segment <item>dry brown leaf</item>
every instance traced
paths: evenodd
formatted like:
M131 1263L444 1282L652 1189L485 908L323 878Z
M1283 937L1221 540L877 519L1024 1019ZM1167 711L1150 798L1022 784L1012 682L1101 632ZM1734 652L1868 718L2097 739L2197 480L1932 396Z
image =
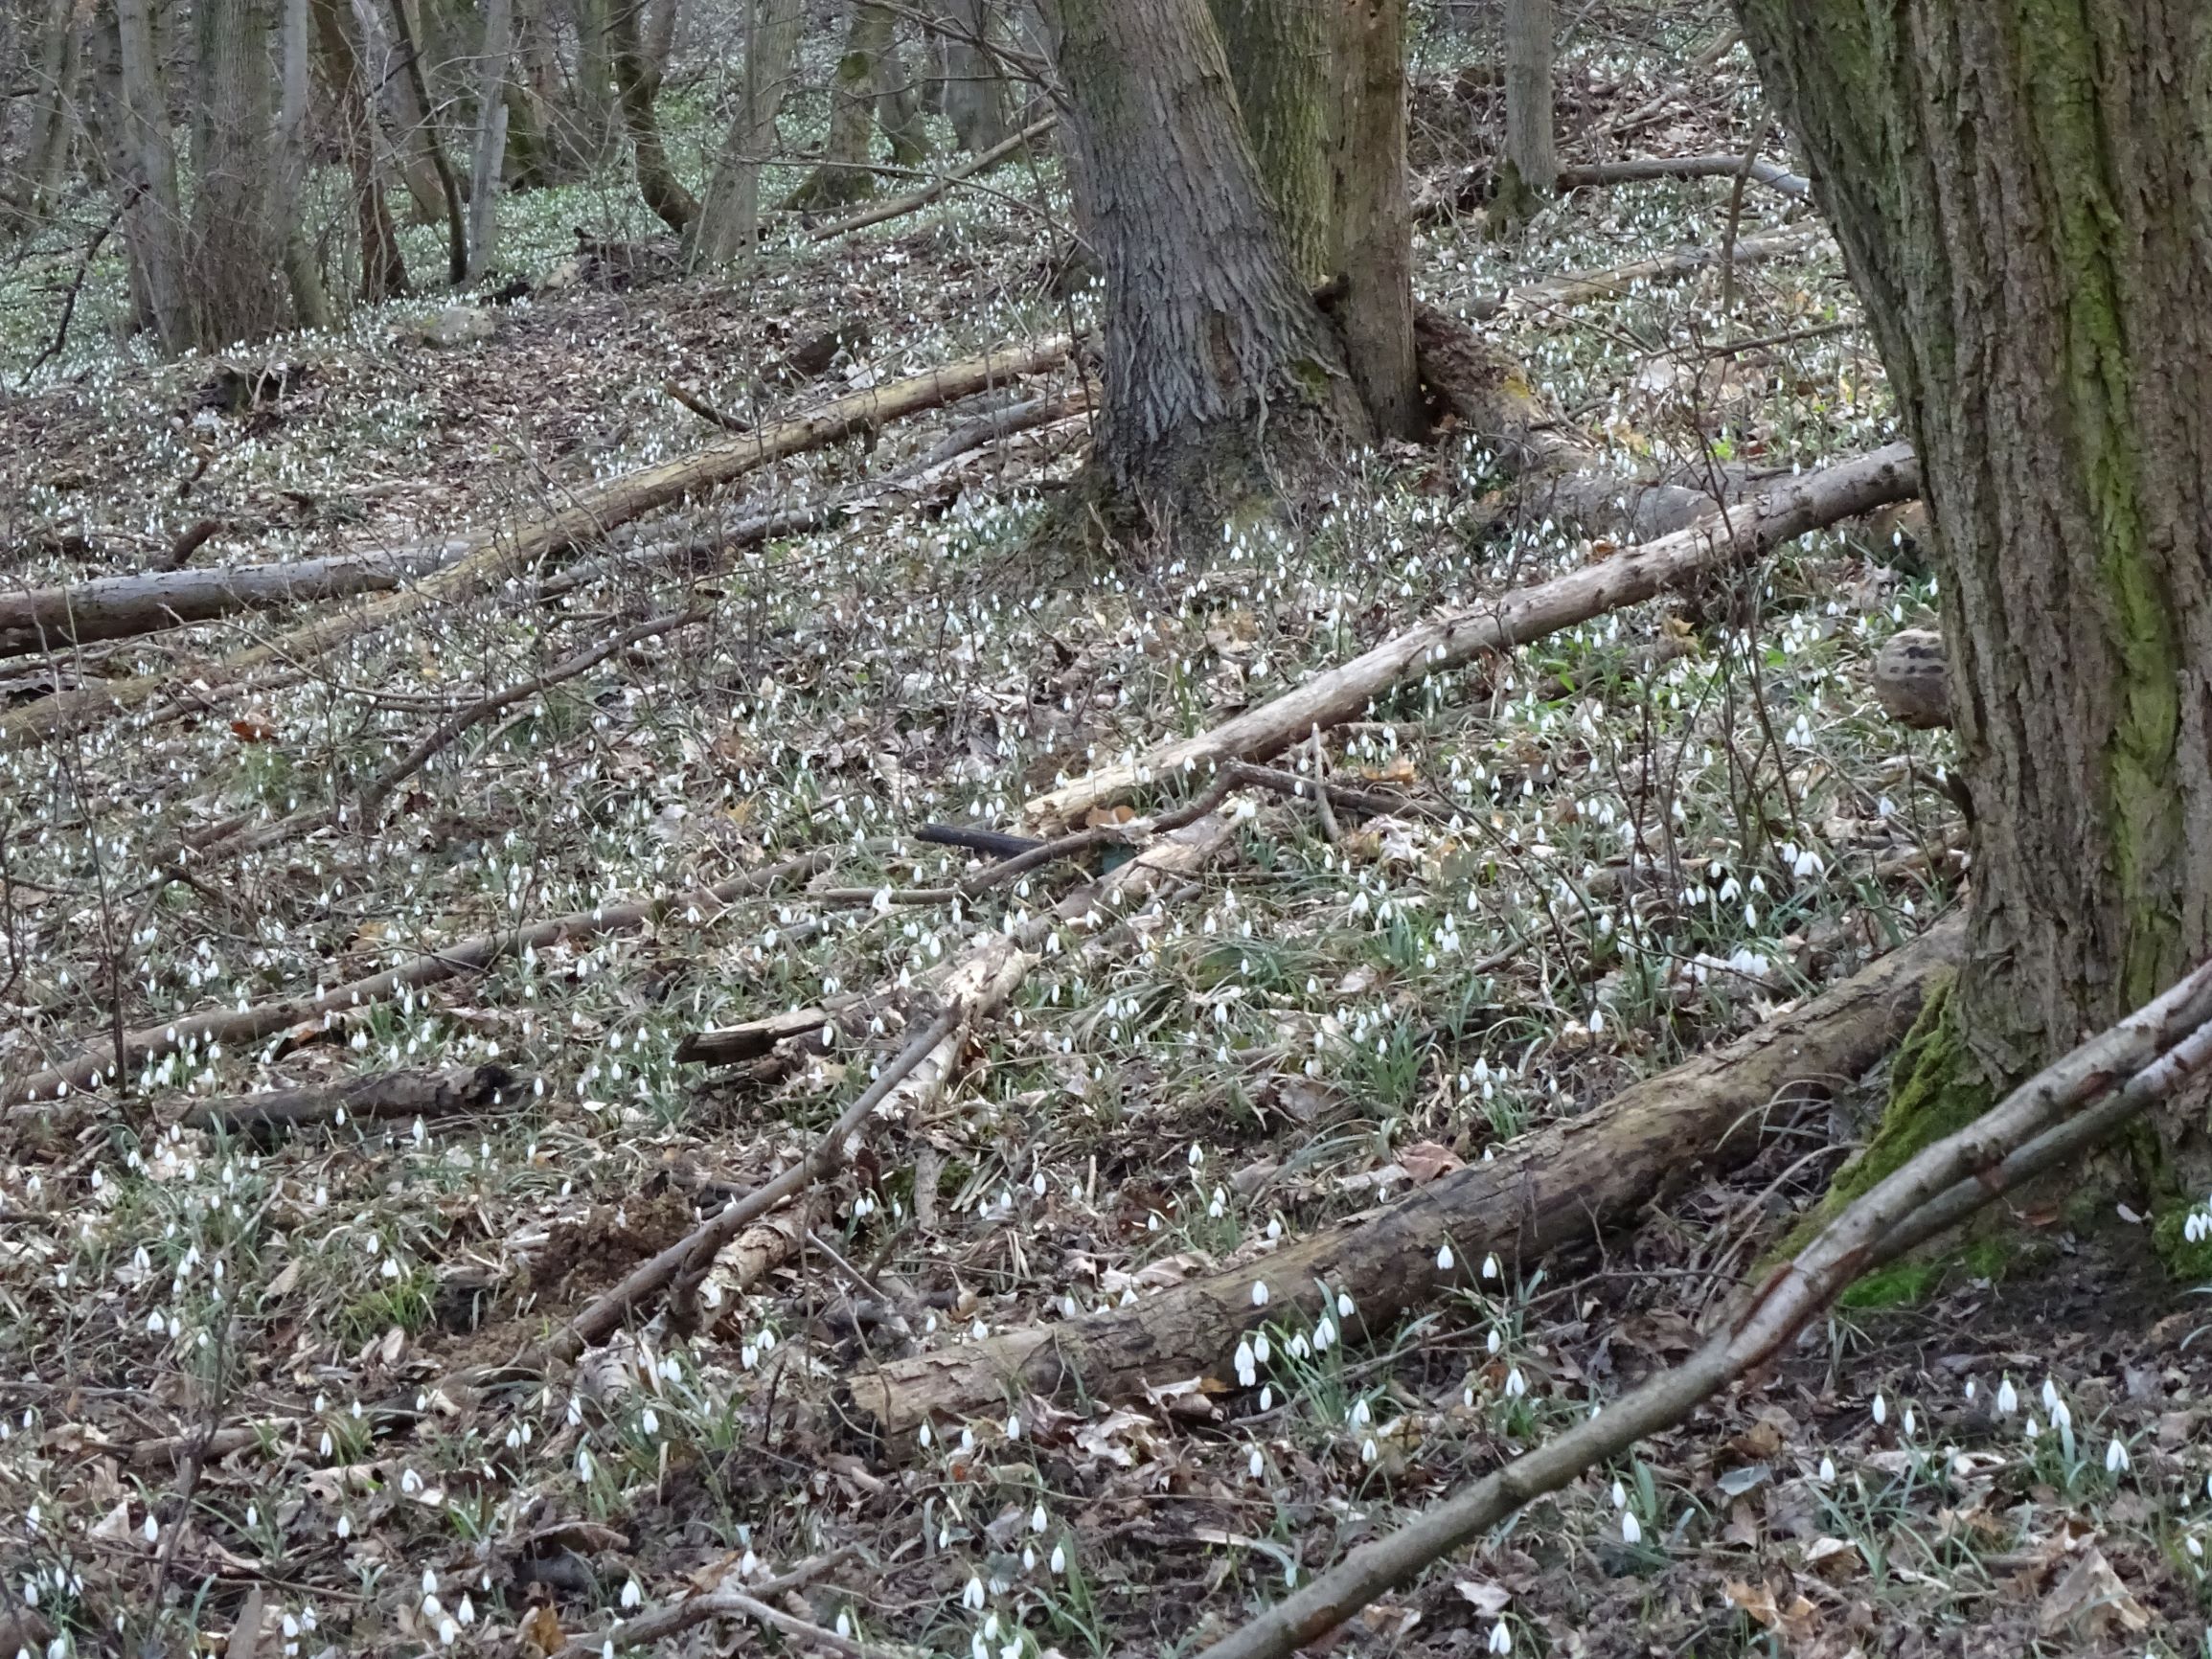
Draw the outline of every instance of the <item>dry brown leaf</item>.
M517 1630L525 1643L541 1654L550 1656L566 1645L566 1636L552 1606L539 1604L526 1612Z
M1856 1576L1864 1570L1864 1561L1856 1544L1830 1535L1814 1539L1806 1549L1804 1560L1807 1568L1831 1582L1840 1582Z
M2038 1613L2039 1631L2047 1638L2070 1633L2077 1638L2105 1636L2113 1633L2133 1638L2148 1629L2152 1619L2094 1545L2089 1545L2044 1598Z
M1424 1141L1399 1149L1397 1161L1416 1185L1425 1184L1444 1174L1462 1167L1463 1161L1448 1148L1431 1141Z

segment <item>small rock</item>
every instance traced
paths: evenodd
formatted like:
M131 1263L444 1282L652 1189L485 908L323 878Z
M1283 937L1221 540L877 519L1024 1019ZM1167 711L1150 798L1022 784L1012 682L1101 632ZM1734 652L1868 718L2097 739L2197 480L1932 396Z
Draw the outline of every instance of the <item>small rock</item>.
M482 341L492 336L497 330L496 321L485 312L468 306L456 305L446 307L421 326L420 334L425 344L438 349L451 349Z

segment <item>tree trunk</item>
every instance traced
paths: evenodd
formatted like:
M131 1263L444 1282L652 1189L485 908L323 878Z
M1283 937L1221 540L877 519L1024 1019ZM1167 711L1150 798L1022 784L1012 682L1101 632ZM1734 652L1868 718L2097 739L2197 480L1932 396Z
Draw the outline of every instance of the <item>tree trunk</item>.
M1226 57L1203 0L1059 0L1054 7L1057 62L1072 109L1071 158L1090 234L1105 267L1106 401L1091 466L1091 482L1116 512L1149 514L1156 526L1199 532L1277 493L1262 456L1263 425L1294 435L1316 416L1336 440L1367 438L1370 427L1346 379L1340 348L1281 235L1241 119Z
M868 165L879 92L878 64L891 46L895 18L891 11L869 0L854 0L845 44L835 70L830 128L819 164L787 200L787 207L807 211L839 207L871 194L875 183Z
M401 178L410 201L409 223L421 225L437 224L445 216L445 199L436 171L423 151L419 136L425 118L415 102L414 89L399 63L399 53L389 38L389 27L376 0L350 0L350 8L359 42L358 55L365 88L376 89L370 104L376 122L371 129L372 154L388 148L389 170Z
M279 35L280 100L270 176L268 209L295 317L306 328L329 328L333 318L321 269L302 217L304 188L311 159L309 119L310 0L278 0L281 10Z
M471 280L481 279L490 267L496 234L496 207L503 176L509 115L507 90L513 49L512 33L513 0L485 0L484 34L477 97L477 125L472 160L468 237L468 275Z
M1334 309L1354 382L1379 435L1411 440L1425 436L1427 425L1416 367L1410 200L1407 190L1407 122L1404 56L1405 0L1341 0L1336 41L1336 116L1331 170L1334 232L1332 273L1342 286Z
M946 26L940 35L943 57L942 109L953 126L961 148L974 154L995 148L1006 139L1005 82L997 62L987 49L992 11L990 0L943 0L940 11Z
M690 258L695 269L750 258L758 239L761 167L775 144L777 115L790 80L804 24L803 0L747 0L744 65L739 102L699 213L692 227Z
M359 301L372 306L408 292L405 268L376 157L376 134L350 10L343 0L310 0L323 78L333 109L338 147L351 175L359 247Z
M185 239L175 152L171 139L165 89L155 44L151 0L116 0L122 173L119 181L126 201L123 222L136 315L152 330L164 352L182 351L192 342L192 326L185 277Z
M1976 822L1972 954L1955 998L1955 1058L1990 1087L2018 1077L2130 1011L2212 951L2212 184L2207 183L2212 34L2203 9L2121 0L2092 8L1998 0L1964 7L1948 0L1741 0L1744 29L1781 119L1811 158L1815 193L1833 219L1921 460L1941 565L1950 702Z
M918 78L908 71L893 32L887 31L883 50L876 59L877 121L892 149L892 160L900 167L914 168L928 158L929 143L922 119L923 109ZM897 17L886 9L886 14L895 23Z
M1331 158L1335 141L1337 0L1210 0L1210 7L1228 61L1245 131L1274 211L1275 221L1302 277L1317 287L1338 269Z
M1505 11L1505 153L1497 183L1497 211L1506 223L1523 223L1556 193L1557 167L1554 130L1554 71L1555 23L1553 0L1507 0Z
M49 0L37 28L34 56L29 65L34 80L30 117L24 136L20 170L0 209L0 232L18 236L41 223L58 188L69 147L69 121L79 68L79 37L72 0Z
M619 92L624 122L632 145L639 190L648 207L673 231L683 232L698 212L698 202L675 175L667 156L655 111L660 80L644 49L640 34L643 0L607 0L608 37L614 77Z
M620 120L619 95L616 90L608 15L614 0L571 0L573 19L578 36L578 95L569 137L584 171L594 170L607 159Z
M448 225L448 280L457 285L467 280L468 265L467 219L459 181L446 156L438 129L433 100L422 62L415 23L409 12L409 0L391 0L390 8L401 75L412 96L417 115L416 135L421 153L436 176Z

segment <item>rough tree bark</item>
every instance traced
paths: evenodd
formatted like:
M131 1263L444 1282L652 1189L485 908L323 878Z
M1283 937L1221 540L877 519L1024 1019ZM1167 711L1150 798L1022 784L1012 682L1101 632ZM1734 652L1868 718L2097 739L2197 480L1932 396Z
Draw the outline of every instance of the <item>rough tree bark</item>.
M471 176L468 234L468 277L479 280L490 267L496 235L496 211L506 158L509 115L508 81L513 54L513 0L486 0Z
M619 94L624 123L631 142L639 189L648 207L675 232L682 233L698 212L697 200L676 176L668 159L655 110L661 77L645 50L641 35L641 16L645 0L607 0L607 31L612 70Z
M282 281L282 231L273 221L271 190L273 108L270 49L276 24L273 0L201 0L199 8L200 82L206 102L195 125L194 181L188 242L187 277L192 338L208 351L263 337L287 326L292 313Z
M351 175L359 247L359 300L372 305L408 292L405 267L376 156L374 119L350 7L342 0L310 0L321 73L334 116L336 141Z
M1338 0L1335 62L1335 118L1331 166L1334 233L1332 276L1340 289L1333 307L1355 384L1380 436L1416 440L1428 430L1416 363L1404 57L1405 0Z
M80 32L75 22L73 0L49 0L35 27L34 56L27 67L32 75L31 112L24 137L19 170L0 212L0 232L14 236L40 224L59 186L69 148L69 112L79 71Z
M1008 135L1004 78L995 59L986 48L992 11L989 0L942 0L939 10L946 26L942 34L944 75L941 102L963 149L979 154L1000 145Z
M1555 21L1553 0L1508 0L1505 10L1505 157L1498 175L1496 208L1505 223L1524 222L1556 193L1557 166L1554 131L1554 71Z
M1815 193L1834 222L1921 460L1943 570L1942 600L1959 763L1977 819L1972 950L1945 1021L1958 1039L1922 1048L1950 1081L1928 1098L1953 1118L2146 1000L2212 950L2212 409L2203 393L2212 380L2212 12L2136 0L2053 6L2039 0L1904 0L1875 9L1854 0L1740 0L1745 33L1780 118L1811 158Z
M689 259L696 269L750 257L759 238L760 170L775 144L777 116L791 78L804 24L803 0L747 0L743 71L738 103L698 215L690 230Z
M1247 137L1273 207L1277 227L1302 277L1312 286L1325 283L1339 265L1332 166L1336 131L1334 114L1339 0L1209 0L1229 65Z
M267 211L297 323L308 328L329 328L333 316L320 267L302 217L304 191L312 156L309 122L310 0L276 0L280 8L279 47L279 107L269 169Z
M1105 274L1106 402L1091 463L1089 498L1111 515L1200 533L1277 496L1261 430L1304 437L1319 422L1339 438L1367 439L1373 429L1347 377L1341 350L1280 231L1242 121L1221 39L1202 0L1060 0L1051 6L1057 66L1068 94L1073 169Z
M166 351L180 351L191 343L192 331L185 278L185 239L175 152L171 139L165 88L155 43L150 0L116 0L122 165L119 180L126 204L123 219L135 313Z
M892 45L895 16L886 7L864 0L854 0L844 47L835 70L830 128L819 163L787 200L787 207L806 211L838 207L868 196L875 187L868 164L879 95L878 66Z

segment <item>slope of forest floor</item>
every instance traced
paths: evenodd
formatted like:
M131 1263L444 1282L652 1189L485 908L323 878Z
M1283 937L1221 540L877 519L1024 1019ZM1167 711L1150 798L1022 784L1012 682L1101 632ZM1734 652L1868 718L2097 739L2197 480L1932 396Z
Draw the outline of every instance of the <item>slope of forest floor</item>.
M1044 871L995 897L906 905L970 866L913 832L931 821L1011 826L1027 794L1270 696L1419 617L1606 555L1542 517L1471 443L1362 458L1307 537L1230 540L1203 569L1133 567L1043 588L1024 537L1080 456L1080 428L987 447L920 504L889 490L832 529L725 552L704 576L632 557L550 598L536 572L268 678L215 716L112 725L0 759L0 1076L52 1062L108 1030L335 983L496 926L696 888L819 847L846 904L800 887L530 956L242 1048L171 1055L110 1098L14 1112L0 1177L1 1650L106 1651L171 1583L212 1651L257 1586L285 1652L551 1652L644 1610L813 1564L778 1604L857 1644L1005 1655L1185 1651L1413 1508L1667 1362L1832 1173L1880 1104L1879 1077L1780 1133L1751 1167L1699 1188L1599 1259L1512 1265L1363 1348L1284 1341L1260 1384L1078 1413L1027 1405L896 1460L854 1436L838 1385L865 1361L1110 1306L1375 1205L1763 1020L1956 903L1958 824L1940 735L1901 731L1872 702L1864 670L1892 629L1928 621L1933 587L1909 536L1865 523L1809 537L1754 572L1422 684L1322 739L1332 775L1404 804L1327 830L1304 801L1252 797L1228 857L1164 898L1116 952L1045 959L925 1117L876 1126L858 1162L756 1247L779 1264L540 1376L506 1369L560 1319L803 1150L891 1052L863 1032L751 1084L674 1059L686 1034L911 980L1080 878ZM2202 1652L2207 1355L2129 1216L2056 1203L1877 1284L1756 1387L1560 1495L1342 1634L1344 1650L1610 1654ZM413 544L527 514L713 436L666 384L754 420L1079 320L1032 216L979 194L857 239L770 253L759 279L559 288L496 310L489 338L429 346L416 303L255 359L297 368L257 398L211 363L58 362L0 406L0 524L24 584L134 570L213 519L199 563ZM1484 328L1597 447L1642 468L1818 463L1891 437L1884 383L1830 248L1717 275L1564 309L1511 307ZM1440 307L1728 235L1727 179L1580 193L1510 244L1448 218L1423 231L1418 283ZM267 818L353 791L446 715L649 616L709 611L517 706L432 759L373 827L331 827L176 883L148 884L160 850L240 813ZM395 1070L484 1062L516 1079L471 1116L318 1126L262 1142L183 1126L194 1102ZM617 557L885 477L929 452L974 406L895 424L611 537ZM80 679L211 660L282 627L262 614L1 669ZM1738 62L1706 111L1635 135L1639 154L1747 143L1757 118ZM1659 84L1639 61L1593 55L1572 67L1631 109ZM790 370L793 348L860 324L825 370ZM1664 888L1618 878L1634 845L1666 850ZM1739 235L1810 212L1753 192ZM662 1650L724 1651L735 1627L699 1626Z

